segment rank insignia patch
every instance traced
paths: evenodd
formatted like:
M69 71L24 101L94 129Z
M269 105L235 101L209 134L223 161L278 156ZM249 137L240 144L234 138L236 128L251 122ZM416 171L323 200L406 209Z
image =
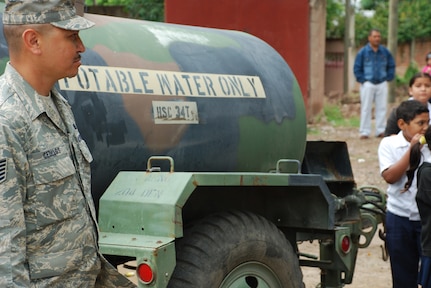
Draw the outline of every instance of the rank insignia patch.
M0 159L0 183L4 182L6 180L7 170L7 159Z

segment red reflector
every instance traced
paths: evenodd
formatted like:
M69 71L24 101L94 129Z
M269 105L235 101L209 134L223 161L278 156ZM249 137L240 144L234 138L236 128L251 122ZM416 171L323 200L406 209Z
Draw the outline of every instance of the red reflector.
M144 284L148 284L152 282L154 277L154 275L152 269L149 265L145 263L141 263L138 267L137 271L138 273L139 278Z
M344 253L348 253L350 249L350 238L347 235L343 236L343 237L341 241L341 248Z

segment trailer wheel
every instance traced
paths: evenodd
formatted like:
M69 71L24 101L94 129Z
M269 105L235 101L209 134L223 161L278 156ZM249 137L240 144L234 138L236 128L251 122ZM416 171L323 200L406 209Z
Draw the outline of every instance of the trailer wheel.
M196 288L209 287L232 288L236 287L265 288L299 288L304 287L298 259L292 247L280 230L272 223L260 216L251 213L234 211L219 213L205 218L184 232L184 237L178 241L176 248L177 256L177 264L168 287L173 288Z

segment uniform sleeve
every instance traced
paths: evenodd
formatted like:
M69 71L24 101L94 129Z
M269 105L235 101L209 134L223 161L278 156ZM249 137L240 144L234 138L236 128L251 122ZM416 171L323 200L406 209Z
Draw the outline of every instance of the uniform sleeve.
M1 117L0 120L0 287L30 287L29 272L25 264L26 254L26 228L24 215L23 202L25 198L26 176L28 169L25 153L16 132L12 131L7 124L8 120Z

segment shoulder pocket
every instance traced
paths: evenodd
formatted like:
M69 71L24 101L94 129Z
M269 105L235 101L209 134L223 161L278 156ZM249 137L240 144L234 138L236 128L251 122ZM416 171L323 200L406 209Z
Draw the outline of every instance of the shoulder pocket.
M85 141L84 140L80 140L82 141L79 141L79 148L84 157L88 163L91 163L93 160L93 158L89 149Z

